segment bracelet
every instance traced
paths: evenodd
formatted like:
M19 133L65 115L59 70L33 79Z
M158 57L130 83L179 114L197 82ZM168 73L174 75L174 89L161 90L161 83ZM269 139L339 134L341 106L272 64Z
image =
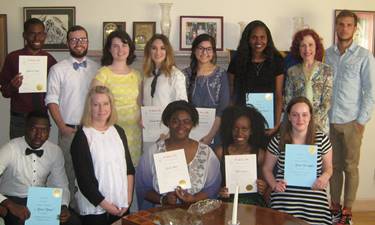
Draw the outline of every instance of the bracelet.
M163 202L165 197L167 196L164 195L160 195L160 197L159 202L161 206L163 206Z

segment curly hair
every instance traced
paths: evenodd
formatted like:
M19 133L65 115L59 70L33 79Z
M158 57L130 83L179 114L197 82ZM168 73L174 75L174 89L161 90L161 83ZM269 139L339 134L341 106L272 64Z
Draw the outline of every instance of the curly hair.
M182 111L186 112L190 115L194 128L199 122L199 115L197 110L194 105L184 100L179 100L170 103L167 105L162 114L162 121L164 125L168 127L168 125L174 113L176 113L178 111Z
M254 153L258 153L259 149L265 149L267 142L267 138L265 132L266 127L268 127L266 120L263 116L257 109L252 106L231 106L226 108L223 112L220 129L220 135L222 142L223 149L226 151L230 145L234 143L233 134L233 129L236 122L240 117L247 117L250 121L251 131L251 135L248 140L248 144L254 149ZM228 152L225 153L228 154Z
M105 45L103 49L103 55L101 59L101 65L103 66L107 66L112 64L113 62L113 57L110 51L111 46L112 44L112 40L115 38L119 38L124 44L128 44L129 46L129 54L127 58L126 63L128 65L132 64L136 57L134 53L135 49L135 46L129 35L124 31L120 30L116 30L112 32L111 32L107 38Z
M152 71L155 69L155 65L151 58L151 53L152 45L155 40L161 40L165 48L166 52L166 57L162 63L161 67L160 68L161 72L168 76L171 75L173 66L175 66L175 61L173 49L172 45L171 45L169 40L165 35L161 34L156 34L151 37L151 38L146 44L144 51L144 58L143 71L146 77L147 76L151 76Z
M305 29L298 31L294 36L291 47L290 46L290 51L293 57L302 63L302 59L300 53L300 45L303 40L305 36L309 36L309 35L314 39L316 46L315 60L322 62L323 57L324 53L324 48L321 39L317 33L312 29Z

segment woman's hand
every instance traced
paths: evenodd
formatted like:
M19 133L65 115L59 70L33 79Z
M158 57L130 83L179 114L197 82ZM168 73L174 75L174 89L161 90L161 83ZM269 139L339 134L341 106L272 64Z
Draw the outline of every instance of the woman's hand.
M229 198L230 195L227 187L221 187L219 191L219 196L222 198Z
M190 194L186 191L179 187L177 187L175 192L178 198L182 201L186 203L193 203L195 202L195 198L194 196Z
M201 142L205 144L208 145L212 143L213 137L209 135L208 135L204 136L204 137L200 139L200 143Z
M318 177L315 181L312 186L312 189L315 190L323 190L327 188L329 181L329 177L323 174L323 176L322 174L319 178Z
M129 208L125 207L121 208L120 207L120 212L117 216L121 217L126 213Z
M121 209L120 209L115 205L104 199L99 205L110 214L113 215L117 216L121 213Z
M171 205L176 205L177 203L177 197L176 192L169 192L168 194L167 192L166 199L166 204Z
M256 181L258 193L262 195L264 194L267 188L267 184L264 180L260 179L257 179Z
M276 180L276 184L273 188L273 191L278 192L285 192L287 184L286 181L282 180L278 180L277 182Z

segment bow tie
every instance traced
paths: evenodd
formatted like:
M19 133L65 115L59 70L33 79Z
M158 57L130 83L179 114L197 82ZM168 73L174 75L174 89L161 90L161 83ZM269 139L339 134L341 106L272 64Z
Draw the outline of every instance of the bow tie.
M44 151L45 150L35 150L28 148L26 148L25 153L27 155L29 155L33 153L34 154L38 156L39 157L41 157L43 155Z
M76 70L78 70L80 66L81 67L86 68L87 66L87 61L84 61L80 63L76 62L73 63L73 68Z

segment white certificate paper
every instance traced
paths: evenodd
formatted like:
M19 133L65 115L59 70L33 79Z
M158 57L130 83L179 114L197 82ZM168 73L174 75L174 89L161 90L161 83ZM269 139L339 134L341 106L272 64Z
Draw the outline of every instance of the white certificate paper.
M184 150L180 149L182 150L177 150L154 154L154 159L156 172L159 188L159 193L161 194L173 191L179 186L183 189L187 189L191 188L190 176L189 176L187 163L186 160Z
M235 193L236 186L239 185L239 193L250 193L257 192L257 187L256 183L257 177L257 167L256 154L244 154L240 155L225 155L225 166L226 186L230 194Z
M46 92L47 80L47 56L19 56L19 72L23 77L22 85L19 88L19 93L29 93Z
M197 110L199 114L199 124L195 127L194 127L190 133L190 138L191 138L198 141L202 138L208 134L211 129L215 119L216 115L215 116L216 110L217 109L209 108L197 108Z
M163 134L167 134L169 131L167 127L163 124L161 120L161 116L163 111L163 107L153 106L142 106L141 109L143 128L143 141L146 142L154 142L159 139L160 135Z

